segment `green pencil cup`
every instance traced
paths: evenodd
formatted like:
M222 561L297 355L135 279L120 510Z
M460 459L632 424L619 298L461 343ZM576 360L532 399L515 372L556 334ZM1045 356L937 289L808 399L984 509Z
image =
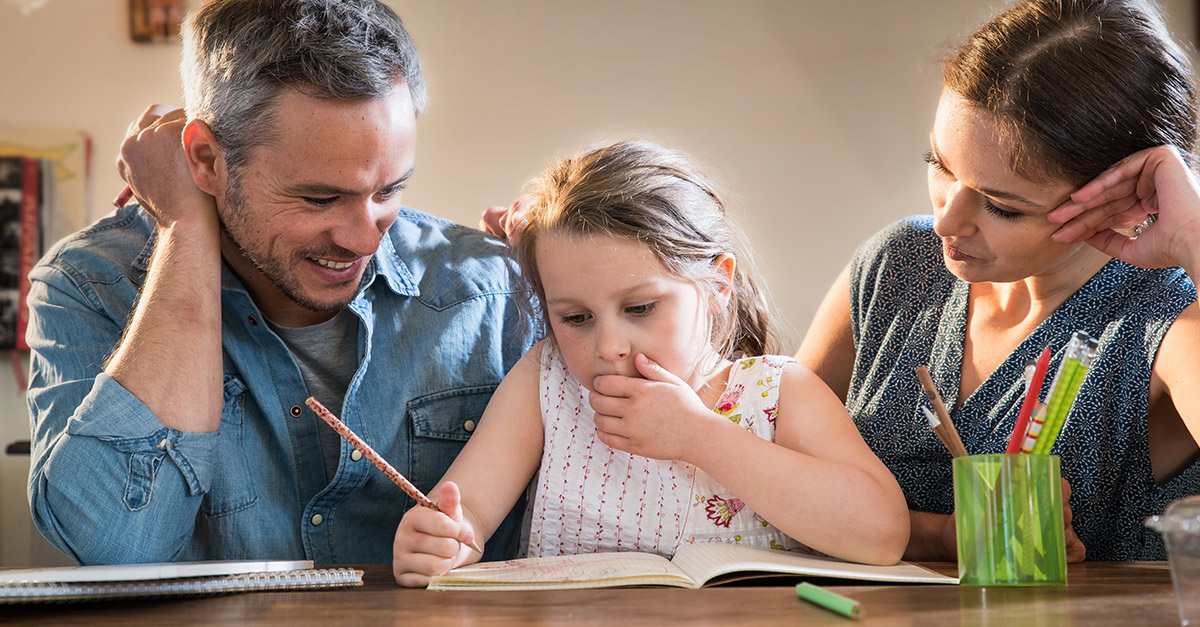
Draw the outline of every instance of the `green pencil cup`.
M1063 510L1059 460L1058 456L1023 454L994 454L958 457L953 460L953 473L959 576L961 585L994 586L1022 586L1059 585L1067 583Z

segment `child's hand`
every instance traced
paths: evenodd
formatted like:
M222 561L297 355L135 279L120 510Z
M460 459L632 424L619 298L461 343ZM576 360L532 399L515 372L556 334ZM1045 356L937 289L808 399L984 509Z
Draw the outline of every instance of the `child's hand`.
M704 441L705 421L718 422L719 418L705 407L695 392L682 380L639 353L634 358L635 366L645 379L609 375L594 378L590 403L594 411L598 437L602 442L619 450L656 459L688 461L689 454L697 444Z
M431 576L446 574L454 567L464 563L475 552L465 546L474 541L474 534L469 524L464 522L460 502L460 494L456 484L448 481L440 486L437 502L441 512L419 506L414 507L405 513L396 531L393 548L393 571L396 582L404 587L426 587Z

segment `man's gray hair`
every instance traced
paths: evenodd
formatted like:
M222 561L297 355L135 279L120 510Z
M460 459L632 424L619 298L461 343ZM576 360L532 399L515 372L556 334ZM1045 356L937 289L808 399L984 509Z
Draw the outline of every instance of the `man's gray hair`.
M281 90L294 87L313 97L354 100L378 97L387 94L400 79L407 84L416 113L424 111L428 99L416 48L400 20L391 9L378 0L214 0L188 16L182 31L184 44L181 68L187 114L208 123L225 155L226 165L231 171L246 161L252 148L271 142L274 125L274 105Z

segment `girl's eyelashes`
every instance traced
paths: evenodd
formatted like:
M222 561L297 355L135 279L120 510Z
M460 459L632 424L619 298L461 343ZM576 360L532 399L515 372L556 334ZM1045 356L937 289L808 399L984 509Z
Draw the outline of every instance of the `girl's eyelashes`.
M590 318L590 316L586 314L566 314L559 317L561 322L569 326L580 326L586 323Z
M657 306L657 302L652 302L625 307L625 310L629 314L637 316L647 316L655 310Z

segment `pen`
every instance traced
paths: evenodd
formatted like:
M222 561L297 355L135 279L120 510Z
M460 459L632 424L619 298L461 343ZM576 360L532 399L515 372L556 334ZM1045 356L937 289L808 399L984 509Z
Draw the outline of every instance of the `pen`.
M950 444L949 447L953 456L967 456L968 454L961 440L945 406L933 383L932 379L925 365L919 365L915 369L922 386L939 419L942 426L945 430Z
M309 397L305 402L314 412L343 438L349 442L388 477L393 482L420 505L438 511L442 510L375 451L346 425L313 397ZM483 550L473 541L467 545L472 549L482 554Z
M853 619L861 619L865 617L865 613L859 602L821 587L803 581L796 588L798 597L821 607Z

